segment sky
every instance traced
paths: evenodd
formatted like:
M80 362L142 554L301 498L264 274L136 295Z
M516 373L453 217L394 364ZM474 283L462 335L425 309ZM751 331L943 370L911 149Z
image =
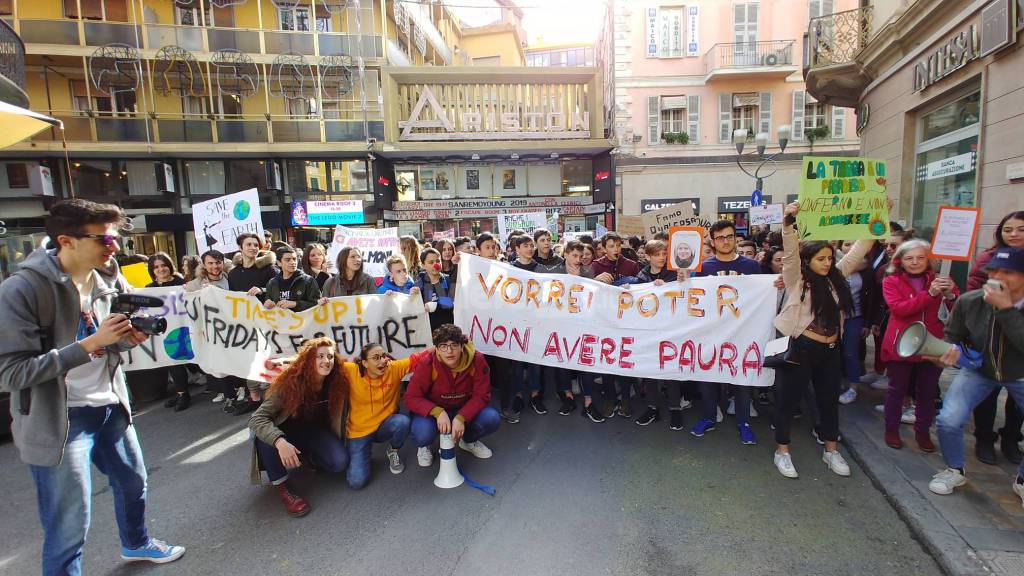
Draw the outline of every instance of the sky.
M580 42L595 42L599 33L605 8L605 0L516 0L516 4L522 8L524 13L523 26L527 34L529 44L556 44ZM486 24L499 18L494 0L444 0L463 21L470 26ZM461 6L480 6L480 8L460 7Z

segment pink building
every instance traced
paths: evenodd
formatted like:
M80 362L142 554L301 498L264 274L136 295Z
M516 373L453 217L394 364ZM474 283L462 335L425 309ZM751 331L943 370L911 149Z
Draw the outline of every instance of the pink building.
M745 228L746 208L741 200L749 200L755 182L735 166L734 130L743 129L770 134L768 153L779 152L776 133L780 126L789 125L793 134L785 154L779 157L778 172L764 183L765 200L777 203L796 195L799 178L799 158L812 149L815 154L856 155L859 147L853 110L819 103L806 92L803 80L804 40L810 18L857 7L859 0L696 0L681 4L654 0L612 0L608 23L596 48L613 96L608 113L617 146L617 216L635 216L676 199L693 199L702 213L736 219L739 228Z

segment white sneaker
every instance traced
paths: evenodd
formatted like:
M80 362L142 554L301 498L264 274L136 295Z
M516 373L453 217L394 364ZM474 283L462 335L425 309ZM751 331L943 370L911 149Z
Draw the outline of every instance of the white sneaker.
M1015 477L1012 485L1012 489L1015 494L1020 497L1022 501L1022 505L1024 505L1024 485L1017 482Z
M903 424L907 424L912 425L916 423L916 410L914 405L911 405L904 408L902 412L901 421Z
M393 449L389 446L386 450L386 455L389 465L389 469L392 474L401 474L404 470L405 467L399 456L398 450Z
M459 448L468 452L481 459L488 459L494 454L489 448L480 441L468 443L461 439L459 440Z
M692 402L684 398L681 398L680 403L680 410L684 410L688 409L692 407Z
M247 389L244 387L242 387L237 390L237 392L235 400L240 402L247 399Z
M730 399L727 408L726 413L729 415L735 415L735 399L733 398L734 399ZM721 420L718 421L721 422Z
M776 451L774 454L774 463L779 472L784 476L790 478L798 478L798 474L792 462L791 456L789 453L783 454Z
M823 451L822 461L828 465L829 469L838 475L843 476L850 476L851 472L847 463L840 453L837 450L832 452L827 451Z
M872 382L870 384L871 387L876 390L887 390L889 383L889 379L886 375L882 375Z
M433 455L430 447L428 446L418 448L417 453L417 462L420 467L430 467L433 462Z
M225 399L225 395L222 393L218 393L212 400L212 402L217 403L223 402Z
M720 423L724 420L724 416L722 412L720 407L718 407L717 410L716 423Z
M884 404L879 404L874 406L875 411L880 413L884 413L885 409Z
M750 417L755 418L759 416L759 414L756 409L753 402L751 402L750 411Z
M882 376L874 372L870 372L861 376L859 383L863 384L871 384L877 381L880 377Z
M839 396L839 400L840 404L847 405L855 401L857 397L857 392L855 388L851 387L844 392Z
M966 477L957 470L948 468L934 475L928 486L929 490L936 494L945 495L951 494L957 486L961 486L966 483Z

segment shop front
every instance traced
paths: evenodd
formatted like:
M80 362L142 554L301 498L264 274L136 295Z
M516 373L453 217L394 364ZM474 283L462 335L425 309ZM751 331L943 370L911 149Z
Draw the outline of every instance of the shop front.
M751 206L751 196L726 196L717 198L717 215L719 220L728 220L734 223L737 234L747 235L749 227L749 210ZM772 195L763 195L763 202L767 204L772 204Z

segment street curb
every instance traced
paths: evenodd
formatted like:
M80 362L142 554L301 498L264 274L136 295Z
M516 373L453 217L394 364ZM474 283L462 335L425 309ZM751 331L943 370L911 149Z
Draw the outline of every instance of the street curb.
M990 576L994 573L978 556L976 552L946 519L912 484L925 480L908 478L887 456L871 438L872 434L881 434L880 422L869 412L870 408L855 404L843 410L843 441L852 456L895 509L917 539L935 559L945 574L952 576Z

